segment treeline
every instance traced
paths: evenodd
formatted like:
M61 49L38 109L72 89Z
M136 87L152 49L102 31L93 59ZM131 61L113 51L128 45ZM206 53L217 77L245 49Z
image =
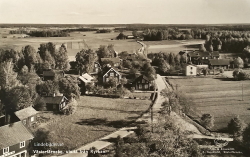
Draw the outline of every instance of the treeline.
M28 31L19 29L17 30L13 30L9 31L9 34L28 34L30 32Z
M79 28L75 29L65 29L62 31L71 32L77 31L81 32L94 31L98 31L98 29L94 28Z
M110 33L112 31L109 29L100 29L95 32L97 33Z
M66 37L70 36L69 33L69 32L62 30L52 31L54 30L45 30L41 31L31 31L27 34L34 37Z

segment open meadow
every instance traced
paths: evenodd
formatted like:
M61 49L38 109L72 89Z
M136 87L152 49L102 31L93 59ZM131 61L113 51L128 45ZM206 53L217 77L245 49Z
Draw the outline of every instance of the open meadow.
M43 113L39 116L44 119L48 118L52 119L45 123L41 123L38 127L47 128L45 129L50 130L52 141L56 143L62 143L70 149L76 148L106 135L118 129L129 125L135 120L144 112L150 107L151 101L149 100L122 99L117 99L97 97L85 96L78 99L78 106L76 111L74 114L66 116L67 115L56 115L52 113Z
M204 42L204 40L196 39L192 39L194 40L172 40L154 41L144 41L142 42L148 46L148 53L168 52L171 52L176 54L179 53L179 52L187 49L188 50L195 50L199 48L199 44L205 43Z
M242 120L246 123L250 123L250 81L233 81L229 79L217 78L195 78L169 79L170 83L175 87L177 86L178 91L184 94L189 98L192 99L196 107L197 111L196 115L189 115L199 120L202 114L208 113L213 115L215 120L214 126L211 131L224 131L228 124L231 119L235 116L239 115ZM242 84L243 86L243 102L242 99Z

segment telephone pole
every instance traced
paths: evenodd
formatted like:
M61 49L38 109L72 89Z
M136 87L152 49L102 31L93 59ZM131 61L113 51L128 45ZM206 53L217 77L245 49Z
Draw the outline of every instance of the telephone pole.
M244 101L243 96L243 82L242 85L242 101Z

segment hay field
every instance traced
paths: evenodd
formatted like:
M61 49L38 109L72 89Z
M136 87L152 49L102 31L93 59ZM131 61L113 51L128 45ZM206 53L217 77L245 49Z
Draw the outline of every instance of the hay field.
M184 93L188 97L193 100L197 108L198 113L195 115L190 115L199 120L201 115L205 113L208 113L213 115L215 119L215 125L212 131L226 131L227 124L229 123L230 119L237 115L239 115L241 119L243 119L245 123L250 123L250 81L231 81L223 79L217 78L188 78L184 79L168 79L174 86L178 83L178 90ZM243 101L242 101L242 83L243 85Z

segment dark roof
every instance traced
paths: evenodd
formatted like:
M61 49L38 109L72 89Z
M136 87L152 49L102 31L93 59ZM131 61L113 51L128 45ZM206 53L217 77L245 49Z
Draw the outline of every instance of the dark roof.
M230 60L228 59L209 59L210 66L211 65L229 65L230 64Z
M112 69L118 74L120 75L120 72L119 74L118 69L111 67L105 66L103 69L103 76L109 71Z
M55 72L51 70L47 71L43 71L43 76L55 76Z
M11 124L0 127L0 149L2 149L9 146L12 146L21 142L29 140L34 138L33 134L29 132L27 128L23 125L21 121Z
M133 82L136 82L141 80L144 79L148 81L151 81L149 78L144 75L140 75L140 76L136 78Z
M193 64L183 64L185 67L191 65L197 67L197 65Z
M118 58L101 58L102 63L104 61L111 61L115 63L120 63L120 59Z
M45 103L52 104L60 104L62 100L64 97L65 96L54 96L56 97L50 96L45 96L47 97L43 97L43 98L45 102Z
M15 115L21 120L25 119L38 113L32 106L25 108L21 110L15 112Z
M219 56L219 52L218 51L210 52L195 51L191 51L193 52L188 52L188 55L191 57L202 57L217 56L218 57Z

